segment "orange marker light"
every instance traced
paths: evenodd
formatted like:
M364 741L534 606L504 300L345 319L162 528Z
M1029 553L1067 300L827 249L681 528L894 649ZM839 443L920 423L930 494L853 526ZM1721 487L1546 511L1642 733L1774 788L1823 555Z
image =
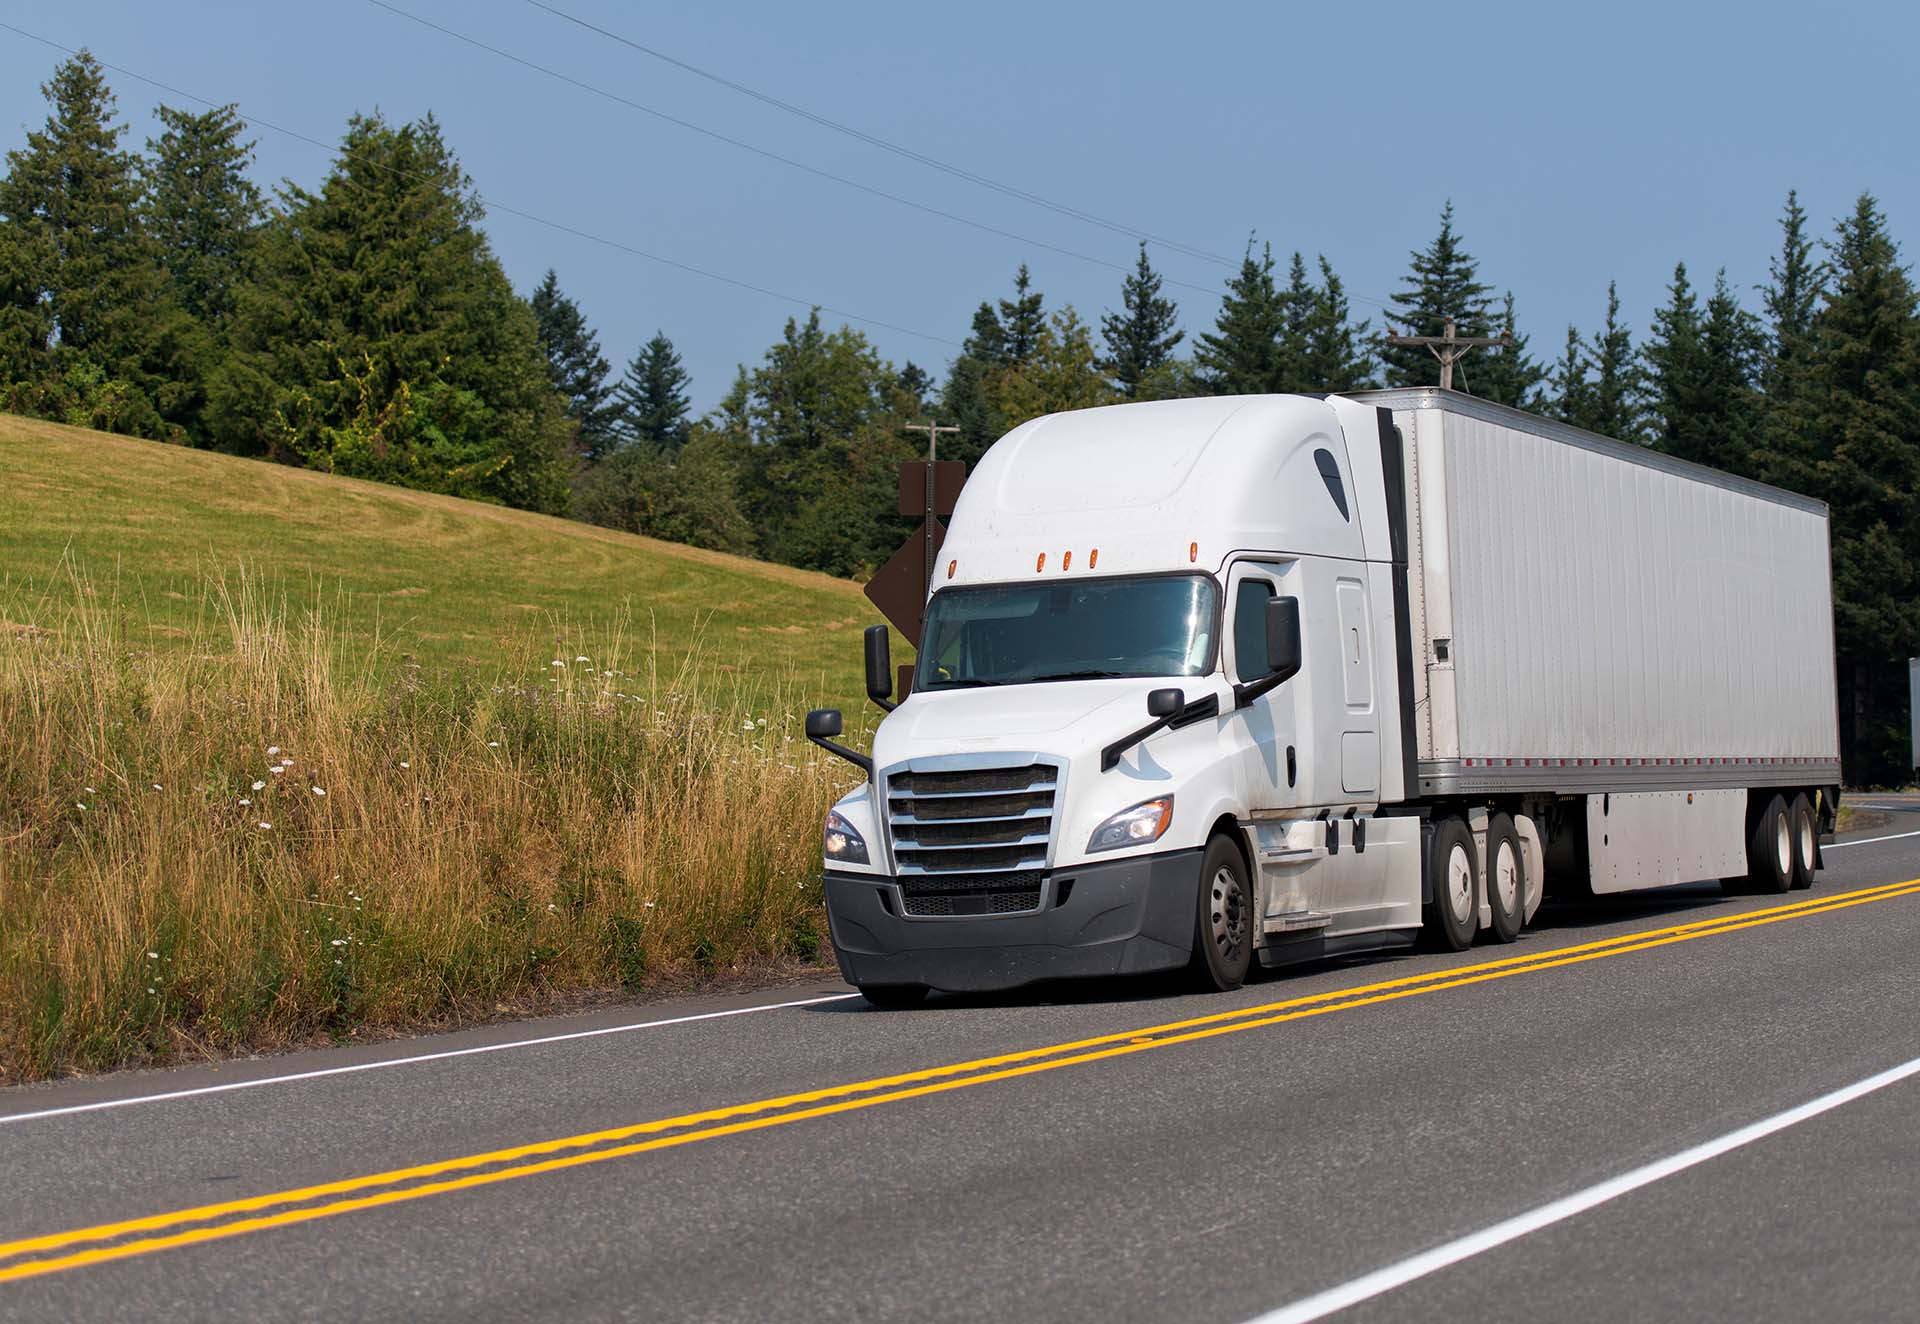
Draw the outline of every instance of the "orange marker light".
M1197 563L1198 555L1198 546L1197 542L1192 542L1189 549L1190 563Z
M1046 554L1043 552L1038 555L1036 563L1036 572L1044 571L1046 559Z
M1064 572L1070 569L1072 552L1069 550L1063 553L1061 568Z
M953 578L957 568L957 560L950 560L947 570L947 576L949 579Z
M1097 566L1098 550L1099 549L1095 548L1090 551L1088 561L1088 568L1092 569Z

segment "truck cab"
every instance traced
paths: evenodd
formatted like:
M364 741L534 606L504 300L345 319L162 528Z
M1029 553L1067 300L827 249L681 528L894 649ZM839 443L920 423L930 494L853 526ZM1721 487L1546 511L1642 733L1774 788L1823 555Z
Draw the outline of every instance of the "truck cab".
M1399 436L1386 412L1342 397L1266 396L1179 400L1078 411L1029 421L991 447L965 485L936 565L911 692L878 726L865 782L834 806L825 835L825 893L832 940L844 975L877 1002L914 1001L928 989L998 990L1045 978L1122 974L1187 966L1208 987L1236 987L1251 964L1410 941L1421 925L1422 819L1389 811L1406 796L1404 636L1406 549L1392 507L1399 489ZM808 733L830 743L839 715L814 713ZM891 690L885 659L870 656L870 689Z

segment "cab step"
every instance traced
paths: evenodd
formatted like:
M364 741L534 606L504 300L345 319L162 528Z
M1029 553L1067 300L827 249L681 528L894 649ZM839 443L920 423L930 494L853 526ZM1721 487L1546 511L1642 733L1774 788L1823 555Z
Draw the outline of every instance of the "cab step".
M1331 916L1327 912L1309 911L1296 911L1266 917L1263 924L1263 933L1268 934L1300 932L1324 928L1330 924Z

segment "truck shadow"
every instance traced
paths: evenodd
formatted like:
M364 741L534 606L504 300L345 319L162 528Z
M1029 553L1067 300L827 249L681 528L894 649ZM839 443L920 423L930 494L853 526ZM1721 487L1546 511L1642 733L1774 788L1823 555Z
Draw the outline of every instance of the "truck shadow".
M1590 930L1603 937L1623 922L1688 914L1743 899L1724 891L1718 882L1699 882L1658 889L1598 897L1547 899L1513 947L1483 942L1471 950L1489 957L1524 953L1532 940ZM1003 991L976 993L935 992L921 1009L986 1009L1159 1003L1181 998L1213 998L1198 993L1184 970L1148 974L1043 982ZM1255 966L1247 981L1248 987L1275 985L1331 971L1364 967L1389 971L1439 954L1423 946L1324 958L1271 969ZM809 1013L827 1015L864 1014L883 1010L859 1000L820 1004L806 1009Z

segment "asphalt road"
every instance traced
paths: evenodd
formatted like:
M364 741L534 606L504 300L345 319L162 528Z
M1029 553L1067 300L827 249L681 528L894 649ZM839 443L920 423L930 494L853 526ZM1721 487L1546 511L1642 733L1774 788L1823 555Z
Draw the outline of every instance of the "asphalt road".
M1353 1320L1605 1318L1888 1319L1920 1313L1920 1073L1836 1102L1828 1096L1920 1057L1920 799L1872 797L1895 817L1834 847L1816 890L1780 898L1723 898L1715 885L1544 913L1519 945L1315 966L1209 999L1133 982L875 1012L838 984L0 1094L0 1319L516 1318L1249 1320L1389 1269L1399 1278L1336 1316ZM1685 1165L1600 1202L1596 1185L1688 1152ZM1818 1116L1780 1115L1823 1098Z

